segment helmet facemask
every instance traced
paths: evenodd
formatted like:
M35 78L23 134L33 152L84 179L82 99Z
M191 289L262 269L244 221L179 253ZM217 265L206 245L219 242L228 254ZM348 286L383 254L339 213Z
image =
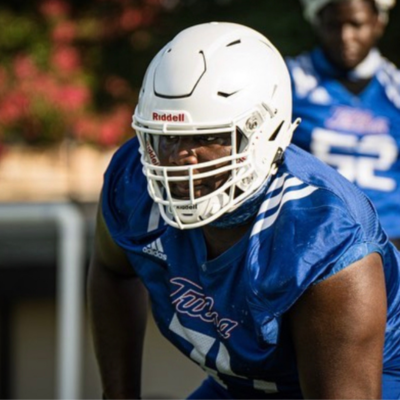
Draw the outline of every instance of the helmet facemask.
M159 204L162 216L169 225L182 229L195 228L208 224L218 218L223 214L234 210L250 197L276 170L285 145L278 140L284 135L279 135L283 123L278 124L269 141L263 131L267 129L271 132L271 127L275 113L274 109L265 104L228 123L217 126L202 126L190 124L186 126L163 123L156 124L153 122L151 127L143 124L149 121L142 121L134 115L133 124L140 142L141 159L143 166L143 171L148 181L148 191L153 200ZM225 133L230 135L231 150L230 155L210 161L191 165L173 166L161 165L158 154L158 146L161 135L175 136L184 135L214 135L221 133ZM195 197L195 181L215 177L226 174L226 180L212 192L200 197ZM177 182L188 184L188 199L174 197L171 188Z

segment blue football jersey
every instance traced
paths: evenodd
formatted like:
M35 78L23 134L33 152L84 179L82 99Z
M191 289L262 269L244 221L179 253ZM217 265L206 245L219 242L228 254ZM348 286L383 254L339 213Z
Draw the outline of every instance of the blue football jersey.
M332 68L319 48L309 53L305 53L295 58L286 59L292 80L293 98L294 104L293 113L295 117L300 117L302 122L294 134L293 143L310 152L337 170L366 193L376 207L383 226L391 238L400 238L400 84L400 72L388 61L379 55L376 73L366 88L358 95L351 94L333 75Z
M388 298L388 318L384 356L385 375L398 376L397 389L400 393L400 256L381 228L374 209L363 193L339 174L306 152L292 145L286 150L284 162L272 179L251 229L238 243L217 258L208 261L206 247L201 228L188 230L179 230L165 224L146 190L147 183L142 171L138 149L138 141L134 138L121 147L114 156L105 175L102 209L108 227L113 238L125 251L135 271L141 278L150 294L154 318L162 334L187 356L200 366L217 382L237 398L302 398L293 346L285 314L309 287L324 280L372 252L378 252L384 260Z

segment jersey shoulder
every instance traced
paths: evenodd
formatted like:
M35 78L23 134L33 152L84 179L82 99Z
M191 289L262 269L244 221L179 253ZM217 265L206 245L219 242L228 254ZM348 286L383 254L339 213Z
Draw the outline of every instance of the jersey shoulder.
M250 236L246 267L249 272L249 282L253 296L250 301L253 305L252 309L258 322L276 319L286 312L309 287L328 278L372 252L383 254L387 239L378 222L374 208L366 197L354 186L335 171L301 149L291 145L285 153L286 159L279 172L272 182Z
M295 108L302 104L308 108L323 106L327 106L338 103L338 93L333 94L331 85L332 81L318 64L317 60L321 61L320 50L317 48L310 52L304 53L292 58L287 58L287 64L291 78L292 84L293 101ZM349 96L345 91L339 95L342 100L348 100Z
M375 209L372 203L366 195L358 188L334 169L323 162L313 155L292 144L288 148L285 154L285 161L282 170L282 172L295 177L305 184L320 189L314 198L324 204L332 206L335 204L335 208L343 208L349 216L363 225L367 231L375 231L375 226L379 223Z
M116 242L123 247L125 247L133 242L141 241L141 239L164 229L164 224L159 214L158 207L152 200L147 191L147 181L142 171L142 165L140 160L139 143L136 137L129 140L120 147L113 156L104 176L104 182L102 192L102 210L106 223L111 235Z
M306 52L294 57L286 57L286 63L291 77L293 94L295 99L298 98L304 98L317 89L320 84L320 80L316 70L315 70L310 52Z
M398 109L400 109L400 70L391 62L385 58L382 58L381 66L376 76L378 81L382 87L389 101Z

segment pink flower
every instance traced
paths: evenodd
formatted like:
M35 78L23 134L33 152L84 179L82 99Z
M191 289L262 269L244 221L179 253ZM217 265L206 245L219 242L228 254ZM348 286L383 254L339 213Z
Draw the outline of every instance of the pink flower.
M77 31L77 27L75 23L70 21L64 21L58 24L57 24L53 31L52 36L53 40L57 43L70 43L75 39Z
M128 8L123 11L123 12L121 16L120 23L122 28L126 31L131 31L137 28L141 25L142 19L142 15L141 11L133 8Z
M21 92L17 91L12 93L5 97L2 103L0 103L0 120L3 125L10 126L17 122L26 115L28 110L29 104L29 100L25 94Z
M6 101L0 104L0 120L1 125L6 126L11 126L20 118L21 114L20 109L14 104L8 101Z
M114 145L118 142L121 137L121 133L120 129L115 123L112 119L108 119L101 124L99 135L99 143L104 146L110 146Z
M69 13L70 9L70 5L65 1L61 0L44 0L40 5L40 12L45 16L49 18L56 18L65 16Z
M14 73L16 78L22 80L29 79L33 79L36 75L38 71L38 70L32 58L28 55L20 55L15 58L14 63Z
M38 95L45 98L50 103L54 103L58 97L59 85L51 75L44 73L38 75L36 79L30 83L29 87L26 90L30 92L33 96Z
M81 61L80 56L78 52L75 48L68 46L61 46L60 48L56 49L53 53L51 57L52 63L61 73L70 74L76 72L81 66Z
M73 112L81 110L88 104L91 98L91 94L89 89L87 87L75 85L69 85L61 88L58 93L57 105L62 109L67 112Z

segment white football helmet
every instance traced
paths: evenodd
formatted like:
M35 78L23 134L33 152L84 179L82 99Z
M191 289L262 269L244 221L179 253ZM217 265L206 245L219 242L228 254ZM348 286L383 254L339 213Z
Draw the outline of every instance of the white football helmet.
M153 200L159 205L162 216L167 223L180 229L195 228L210 223L223 214L232 211L257 192L270 176L276 173L277 167L299 121L292 124L292 99L290 79L284 60L274 46L264 36L252 29L238 24L213 22L199 25L183 30L156 55L146 72L132 123L139 139L143 171L148 181L148 191ZM157 153L159 135L202 135L229 132L231 136L232 151L229 156L201 164L180 166L161 166ZM230 178L215 191L207 195L194 198L194 181L216 175L230 170ZM190 192L189 200L175 199L170 189L170 183L186 181ZM204 167L209 172L200 172Z

